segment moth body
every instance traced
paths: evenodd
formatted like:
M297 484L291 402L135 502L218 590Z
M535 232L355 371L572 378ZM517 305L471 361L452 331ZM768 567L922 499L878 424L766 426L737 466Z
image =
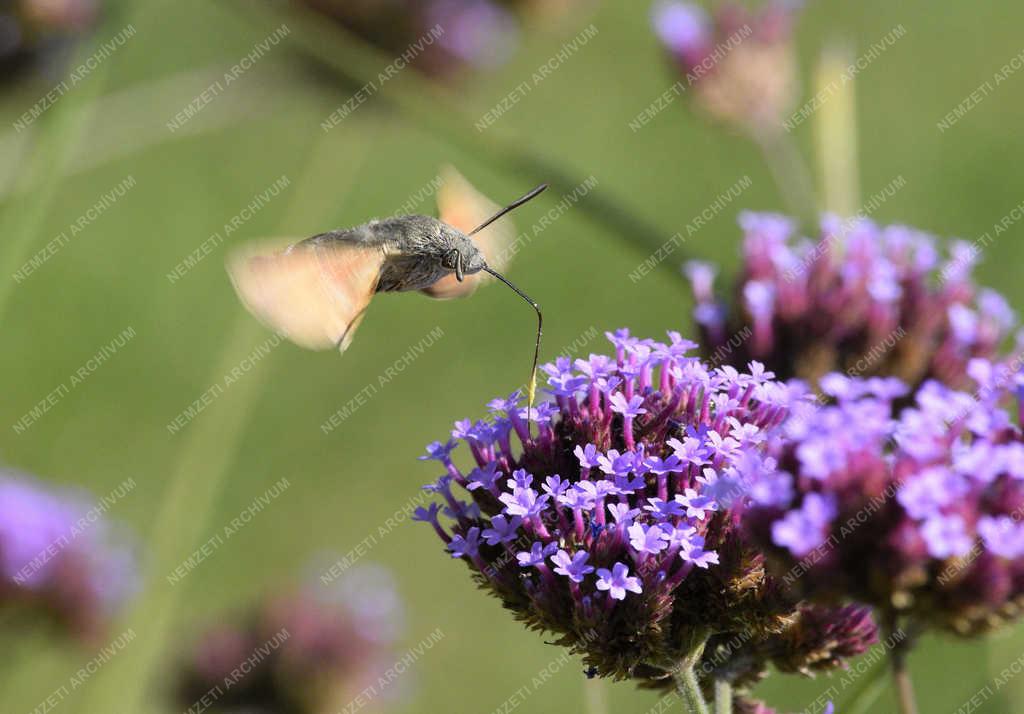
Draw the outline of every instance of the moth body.
M457 229L433 217L414 215L372 221L354 228L334 230L311 237L297 244L291 250L343 247L348 245L379 249L384 258L375 292L395 292L427 289L442 279L454 273L460 282L463 276L478 273L486 264L483 255L468 237Z

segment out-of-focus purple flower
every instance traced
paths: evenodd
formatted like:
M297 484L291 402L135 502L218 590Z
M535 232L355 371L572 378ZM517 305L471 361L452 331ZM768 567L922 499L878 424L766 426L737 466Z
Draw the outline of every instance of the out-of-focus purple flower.
M708 355L737 367L757 359L783 380L798 377L827 392L832 390L820 380L834 371L832 388L839 390L850 383L846 376L892 376L904 382L860 381L854 383L870 391L915 388L930 378L959 389L971 386L966 367L973 358L998 359L1017 320L1001 295L978 288L971 277L974 251L954 242L949 260L940 264L934 237L902 225L881 226L861 217L845 221L829 214L822 219L819 236L801 237L795 221L780 215L744 212L738 220L743 231L743 265L728 293L741 296L732 306L715 301L709 271L690 265L686 269L697 305L693 313Z
M743 520L755 538L768 547L775 565L805 596L825 602L846 598L876 606L890 622L910 620L920 626L932 625L963 634L974 634L1013 617L1024 591L1024 478L1018 466L1024 435L1008 411L1016 399L1016 374L1009 367L973 359L966 371L984 380L963 393L933 381L924 383L913 402L901 409L893 403L902 390L872 390L864 379L853 379L837 392L834 404L799 403L783 436L773 439L770 449L790 477L792 487L752 503ZM809 458L805 446L823 444L833 454L824 467L817 457Z
M68 41L88 30L95 22L99 14L100 0L9 0L0 5L0 68L6 72L22 67L36 60L59 55Z
M49 487L30 477L9 472L0 472L0 607L7 611L25 609L50 615L76 635L89 639L97 637L113 612L137 586L133 552L126 539L101 517L105 507L98 498L94 503L85 492L73 492ZM125 496L133 487L125 482L109 498Z
M387 0L299 0L313 9L331 18L360 39L397 56L409 52L413 65L434 78L451 78L468 70L492 68L505 62L516 48L521 34L530 29L550 26L552 17L573 7L587 4L579 0Z
M776 545L786 547L795 557L802 557L820 545L825 541L835 514L834 498L830 494L808 493L800 508L789 511L784 517L773 524L772 537Z
M325 714L349 707L360 697L360 708L368 704L379 712L404 694L402 684L383 677L399 658L395 644L403 629L403 606L390 571L373 565L354 568L328 584L308 585L263 598L256 606L206 630L186 652L177 676L177 697L179 706L236 714L258 711L267 714Z
M432 0L428 5L426 25L444 28L439 41L446 52L460 62L477 67L492 67L505 63L517 43L518 24L511 12L489 0Z
M660 686L672 685L666 674L680 660L695 632L742 632L753 641L785 630L793 621L794 605L764 573L761 553L747 546L733 513L707 491L710 483L752 482L753 472L775 468L761 456L769 436L786 417L793 396L755 364L747 374L733 369L711 370L687 353L694 346L672 332L669 344L640 339L623 330L608 334L616 354L544 365L550 384L578 383L570 392L555 389L550 419L528 425L517 402L492 403L492 419L503 419L502 409L514 424L518 449L505 440L484 444L457 425L455 436L469 445L470 477L455 466L443 488L435 489L447 502L457 503L449 488L465 482L474 507L448 508L451 525L438 531L445 545L469 567L474 579L531 628L552 632L601 676L634 678ZM480 471L495 473L494 488L475 487Z
M678 0L661 0L654 5L651 18L654 30L680 77L679 82L702 110L715 120L761 134L780 130L782 116L791 106L795 92L795 62L791 36L796 4L782 0L769 0L760 10L753 12L735 2L721 3L711 16L697 4Z

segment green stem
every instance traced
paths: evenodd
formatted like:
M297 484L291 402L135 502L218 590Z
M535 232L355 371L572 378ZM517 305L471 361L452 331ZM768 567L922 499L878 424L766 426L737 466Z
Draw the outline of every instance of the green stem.
M887 636L887 642L892 642L889 658L901 714L917 714L918 710L911 676L907 662L908 655L913 646L914 638L911 632L912 628L910 623L903 619L902 626L900 615L894 611L888 611L884 617L884 631Z
M682 664L675 670L673 674L678 692L692 714L711 714L705 701L693 666L689 664Z
M7 211L0 223L0 309L0 319L17 284L12 275L22 266L51 211L58 189L92 116L95 100L99 95L110 66L117 58L113 57L99 63L84 82L74 86L28 128L28 139L22 149L26 155L23 168L15 178ZM94 42L83 42L68 64L68 71L86 61L95 51L96 45L121 30L125 16L124 12L109 12L106 20L96 33Z
M818 203L810 173L795 143L788 134L780 130L772 129L766 131L752 132L753 139L761 150L766 163L771 171L775 182L789 210L805 226L810 229L816 227L818 222Z
M689 710L693 714L711 714L702 692L695 668L700 661L711 631L701 629L690 632L690 645L688 653L681 661L671 666L670 670L675 682L677 691Z
M894 646L891 655L891 660L894 683L896 687L901 714L917 714L918 710L911 676L907 663L907 651L902 642Z
M714 684L715 698L715 714L732 714L733 696L732 685L728 680L722 679L716 679Z
M842 80L842 74L854 61L852 48L847 43L831 42L826 46L815 70L815 85L819 92L829 92L829 100L818 109L814 126L823 195L823 208L844 217L854 216L859 204L859 180L856 113L855 82Z
M607 692L604 679L597 677L584 679L584 695L586 704L585 711L589 714L608 714Z
M407 120L472 155L486 157L489 164L500 166L529 179L531 183L546 182L558 193L570 194L591 178L567 169L532 150L521 138L504 133L501 127L493 126L478 131L474 126L474 118L460 107L457 94L434 83L423 81L415 70L398 72L383 83L377 77L394 59L332 22L325 21L321 15L292 4L285 10L276 9L269 3L256 3L233 0L242 19L267 25L284 21L294 32L295 44L302 53L324 65L356 87L375 87L371 98L390 107ZM611 230L646 257L669 239L669 233L653 225L604 189L593 185L588 189L586 199L576 204L582 214L589 216L599 227ZM338 131L336 126L326 131Z

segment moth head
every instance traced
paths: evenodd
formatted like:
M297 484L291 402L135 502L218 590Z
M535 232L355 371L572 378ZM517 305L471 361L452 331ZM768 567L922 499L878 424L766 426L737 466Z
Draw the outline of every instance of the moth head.
M453 243L452 247L442 254L441 263L443 267L454 272L458 281L462 281L466 275L471 275L483 269L486 264L483 255L470 239L460 235Z

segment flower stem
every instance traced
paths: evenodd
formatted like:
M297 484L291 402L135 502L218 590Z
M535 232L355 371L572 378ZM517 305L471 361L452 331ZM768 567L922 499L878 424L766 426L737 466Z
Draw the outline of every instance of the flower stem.
M670 669L675 682L677 691L689 710L693 714L711 714L702 692L695 670L695 666L700 660L711 631L701 630L696 630L691 633L691 644L688 654L679 662Z
M587 714L608 714L608 709L607 692L604 679L598 677L584 679L584 692Z
M54 212L62 179L90 125L96 99L103 89L111 62L105 62L98 65L86 81L63 97L44 115L39 118L24 147L23 165L12 182L9 206L0 220L0 235L4 236L0 250L0 260L5 276L0 282L0 317L4 313L18 280L9 278L18 270L45 228L45 220ZM128 11L110 11L95 36L106 39L118 26L123 26ZM69 68L78 66L96 51L98 40L82 42L68 64Z
M907 651L902 642L894 646L891 656L893 679L896 686L901 714L917 714L918 711L910 672L907 666Z
M675 670L673 674L678 692L692 714L710 714L708 707L701 692L698 680L693 666L689 664L684 664Z
M779 190L791 213L796 217L810 230L818 224L818 201L814 191L810 172L791 136L783 131L775 129L752 132L752 136L761 151Z
M733 693L731 684L728 680L722 679L715 679L715 714L732 714Z
M843 74L854 61L852 48L846 42L831 42L824 50L814 73L816 86L820 92L830 91L829 101L818 110L814 126L823 195L823 208L844 217L854 216L859 204L859 180L856 115L855 82L843 81Z
M899 705L901 714L917 714L918 710L914 693L912 680L907 661L910 650L913 645L914 638L908 634L908 625L900 626L899 614L890 611L885 618L885 629L891 642L890 659L893 681L896 687Z

